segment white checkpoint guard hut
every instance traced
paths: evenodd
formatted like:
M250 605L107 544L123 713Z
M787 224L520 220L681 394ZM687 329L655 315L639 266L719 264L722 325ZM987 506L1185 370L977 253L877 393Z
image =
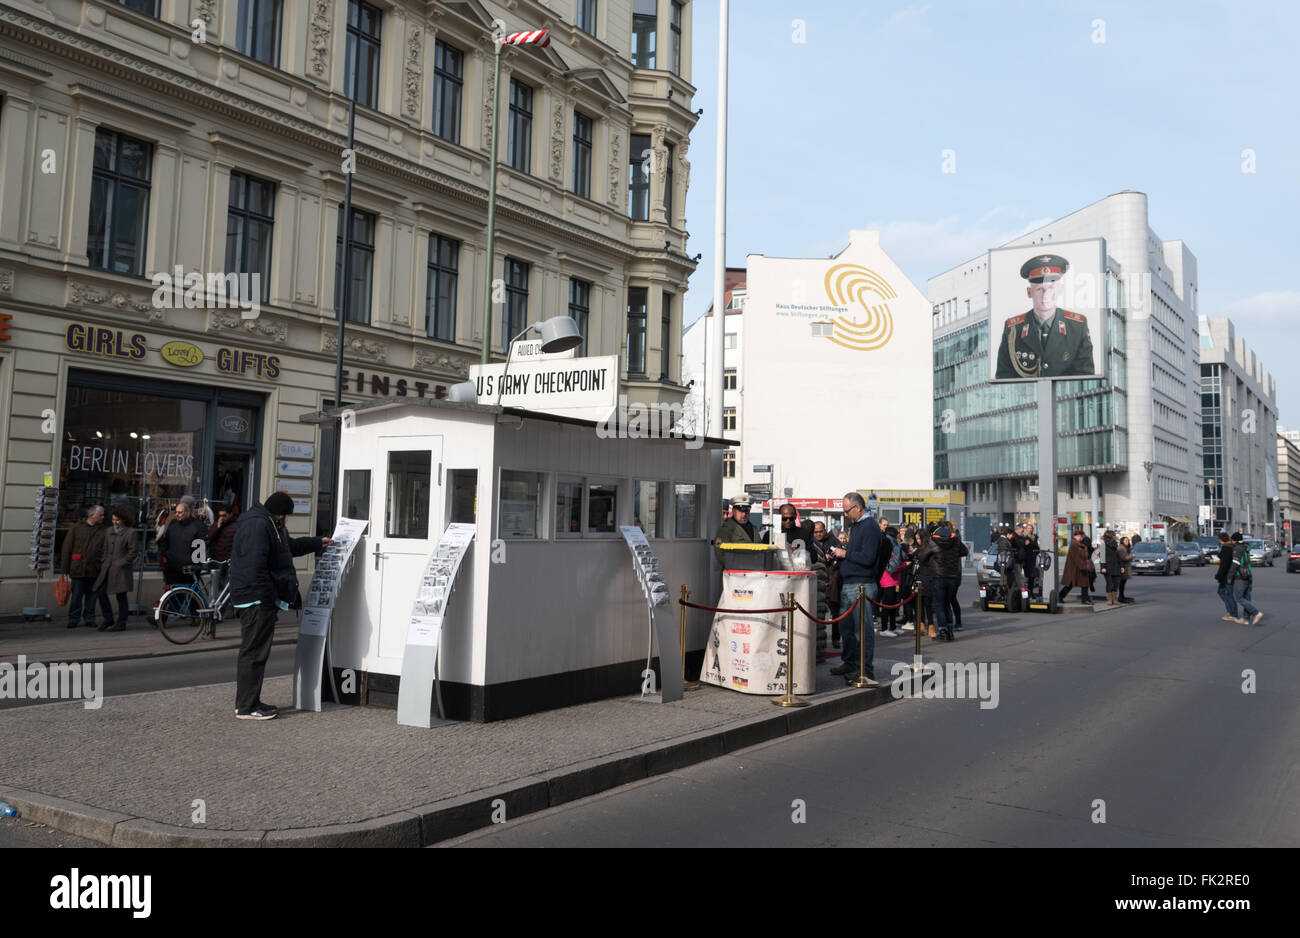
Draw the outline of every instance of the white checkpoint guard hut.
M329 657L338 687L343 669L354 669L356 692L342 702L395 707L413 601L429 556L449 522L474 523L476 532L448 603L438 667L444 711L449 718L488 722L615 696L641 693L649 634L644 597L619 525L642 525L676 601L682 583L697 598L717 595L711 544L721 492L721 454L730 440L623 439L595 422L514 408L436 400L392 399L357 408L341 438L339 515L370 521L352 571L339 589L330 630ZM688 674L697 670L709 623L697 615L688 629ZM304 417L308 421L332 420L332 413Z

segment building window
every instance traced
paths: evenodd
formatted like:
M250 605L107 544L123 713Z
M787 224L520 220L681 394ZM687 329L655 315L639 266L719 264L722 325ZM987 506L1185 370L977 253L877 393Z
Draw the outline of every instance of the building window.
M429 241L428 270L428 289L426 319L426 333L428 337L448 342L455 342L457 293L458 283L458 258L461 245L458 241L431 234Z
M360 0L349 0L347 18L347 40L346 53L345 96L352 98L359 104L377 109L378 97L381 41L381 10Z
M675 146L666 143L666 160L667 164L664 169L665 177L665 192L664 201L666 222L671 228L674 220L674 173L673 169L675 158Z
M375 240L376 215L354 208L351 241L351 283L347 321L369 325L371 318L371 304ZM344 260L343 250L345 231L343 208L340 204L338 215L338 233L336 243L336 271L335 308L340 308L343 301Z
M633 134L630 139L629 166L629 217L634 221L648 221L650 205L650 180L651 160L648 154L650 150L651 140L650 136Z
M525 329L528 319L528 296L530 267L527 263L506 257L505 261L506 287L506 303L502 327L504 352L508 355L513 338Z
M257 298L262 302L269 301L275 184L238 172L232 172L229 187L226 245L226 272L247 275L247 279L236 278L241 299Z
M675 1L671 3L671 18L670 22L671 34L670 66L672 73L681 76L682 44L682 32L683 4Z
M158 14L157 6L158 0L117 0L118 3L128 8L149 16L157 18Z
M734 368L729 368L724 370L724 382L723 386L724 390L736 390L738 385L738 370Z
M672 309L674 294L664 293L661 312L661 339L662 349L661 380L666 381L670 379L670 370L669 365L671 360L672 340Z
M734 450L728 450L723 457L723 477L730 479L735 478L736 474L736 454Z
M461 107L463 84L463 52L439 40L435 46L435 68L433 130L438 137L459 144L461 129Z
M577 11L576 24L578 28L593 36L596 36L597 20L597 0L577 0Z
M644 376L646 372L646 340L648 309L648 288L640 287L632 287L628 293L627 332L627 374L632 375Z
M243 54L278 69L282 12L282 0L240 0L238 11L237 36L237 48Z
M113 131L101 129L96 131L88 238L88 266L119 273L143 276L147 218L150 189L152 145Z
M723 407L723 431L735 431L737 424L737 407Z
M590 198L591 188L592 129L593 125L591 117L575 112L573 137L574 153L573 192L584 198Z
M633 0L632 48L632 60L635 68L656 69L656 47L658 14L657 0Z
M724 349L732 350L737 348L738 334L731 333L725 334L724 341Z
M529 173L531 164L531 146L533 95L533 88L512 78L510 86L510 118L508 132L508 161L510 166L523 173Z
M585 357L588 353L588 332L590 316L590 299L591 283L575 279L570 279L568 315L575 320L583 340L576 353L577 357Z

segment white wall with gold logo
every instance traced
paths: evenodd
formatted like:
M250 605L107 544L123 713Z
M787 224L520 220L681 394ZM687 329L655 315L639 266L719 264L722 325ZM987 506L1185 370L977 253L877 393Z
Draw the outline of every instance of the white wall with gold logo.
M753 474L753 464L775 464L777 498L789 486L797 498L835 497L856 489L931 489L933 482L933 381L931 304L880 247L878 231L851 231L849 247L830 259L788 259L749 255L739 430L745 462L737 467L736 491L745 483L765 483L769 476Z

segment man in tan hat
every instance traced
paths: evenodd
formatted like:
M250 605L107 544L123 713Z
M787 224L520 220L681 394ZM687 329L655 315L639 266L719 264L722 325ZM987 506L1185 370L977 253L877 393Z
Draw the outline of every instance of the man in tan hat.
M758 543L758 532L750 521L750 511L752 503L750 496L742 494L730 499L731 515L721 524L714 539L715 553L720 566L725 566L724 554L719 544Z

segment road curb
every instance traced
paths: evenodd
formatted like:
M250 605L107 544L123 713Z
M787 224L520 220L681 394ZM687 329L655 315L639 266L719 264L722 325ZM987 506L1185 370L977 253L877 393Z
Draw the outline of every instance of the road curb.
M166 651L92 657L76 657L75 662L84 664L105 663L132 660L143 660L206 652L229 650L237 651L240 647L239 641L231 644L213 645L203 645L193 644ZM25 655L29 664L59 662L68 662L69 658L42 657L38 659ZM293 637L273 640L271 644L275 646L298 643L298 636L295 632ZM0 663L16 664L17 652L12 656L14 660L10 660L10 654L0 655Z
M69 800L0 785L0 798L19 808L22 817L83 838L116 847L407 847L428 846L625 785L697 764L743 749L861 713L893 701L887 681L878 688L866 691L850 688L833 691L801 708L762 715L560 768L550 773L511 780L494 787L354 823L293 829L227 831L182 827L85 805Z

